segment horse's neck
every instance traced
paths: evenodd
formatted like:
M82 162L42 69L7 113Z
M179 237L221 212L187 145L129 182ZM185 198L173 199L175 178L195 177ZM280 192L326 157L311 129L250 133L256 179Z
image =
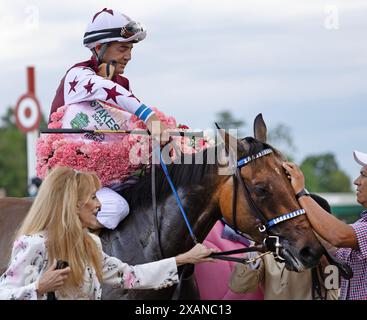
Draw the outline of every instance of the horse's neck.
M200 218L197 222L194 227L194 231L198 241L203 242L206 237L209 233L210 231L213 227L217 220L219 220L221 216L219 205L209 207L205 212L202 213Z
M197 171L193 171L197 176L193 180L183 185L178 184L175 186L188 219L194 235L199 242L203 241L221 215L218 201L214 199L218 187L225 177L218 174L218 163L211 164L202 164L203 167ZM160 235L162 247L165 256L171 256L184 251L192 247L194 243L190 235L189 229L179 208L178 202L172 192L167 198L161 201L158 205L158 212L160 224ZM180 164L176 169L181 170L186 170ZM217 156L216 147L211 150ZM151 214L150 220L154 221ZM183 173L175 171L179 175ZM191 170L196 170L193 166Z
M193 187L193 190L187 194L182 201L183 206L194 235L199 242L203 241L216 222L221 217L219 206L213 199L215 190L215 186L211 185L205 185L198 188ZM161 219L162 223L161 232L162 246L166 256L171 256L189 249L194 245L193 239L191 238L189 230L181 213L172 196L168 201L169 202L168 206L172 208L168 213L166 209L168 205L162 204L160 213L169 216Z

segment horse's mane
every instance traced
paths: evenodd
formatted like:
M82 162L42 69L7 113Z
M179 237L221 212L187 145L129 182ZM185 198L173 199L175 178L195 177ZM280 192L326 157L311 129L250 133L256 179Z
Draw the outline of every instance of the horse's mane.
M181 154L179 165L175 163L167 165L168 171L174 185L178 189L179 187L183 188L197 184L203 184L203 178L214 179L217 168L217 161L213 164L208 162L209 157L208 153L214 151L215 158L217 155L217 146L204 150L199 153L190 155L186 154ZM144 176L140 178L137 183L123 190L121 194L128 202L132 208L136 209L152 205L152 179L151 168L146 171ZM168 196L172 195L172 190L160 165L155 165L156 194L157 202L163 202ZM247 137L243 139L250 145L249 152L245 156L251 156L256 154L265 148L269 148L278 153L278 151L268 144L255 139L251 137ZM195 159L200 159L201 163L195 163Z
M202 183L204 178L212 179L215 175L214 174L217 167L216 161L214 163L208 163L209 158L208 153L214 151L216 156L216 147L212 147L195 154L181 154L179 163L167 164L167 168L172 181L176 188L180 187L184 188L187 186ZM151 168L145 172L144 176L140 178L138 182L130 187L121 192L122 196L127 200L131 207L136 208L145 207L152 204L152 181ZM157 202L162 201L172 194L172 190L160 165L155 165L155 178ZM200 159L200 163L196 163L196 159Z

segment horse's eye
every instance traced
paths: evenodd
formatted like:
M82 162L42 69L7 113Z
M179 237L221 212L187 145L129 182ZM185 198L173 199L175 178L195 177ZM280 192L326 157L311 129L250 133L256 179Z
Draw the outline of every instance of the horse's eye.
M268 196L269 194L268 190L263 186L255 186L254 188L254 192L256 196L261 197Z

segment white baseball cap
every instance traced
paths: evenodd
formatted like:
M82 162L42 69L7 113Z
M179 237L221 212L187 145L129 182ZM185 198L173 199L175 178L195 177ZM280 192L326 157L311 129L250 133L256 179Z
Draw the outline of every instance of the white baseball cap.
M355 151L353 152L355 161L359 164L363 166L366 166L367 164L367 154L359 151Z

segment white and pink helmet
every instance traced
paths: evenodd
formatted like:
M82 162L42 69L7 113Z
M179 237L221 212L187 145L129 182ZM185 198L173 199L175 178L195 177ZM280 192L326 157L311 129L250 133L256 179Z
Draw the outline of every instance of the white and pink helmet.
M124 42L132 42L136 43L142 40L146 37L146 30L141 24L132 20L127 16L117 11L105 8L102 11L98 12L93 16L92 20L88 25L84 36L83 45L92 50L98 44L103 44L115 41Z

